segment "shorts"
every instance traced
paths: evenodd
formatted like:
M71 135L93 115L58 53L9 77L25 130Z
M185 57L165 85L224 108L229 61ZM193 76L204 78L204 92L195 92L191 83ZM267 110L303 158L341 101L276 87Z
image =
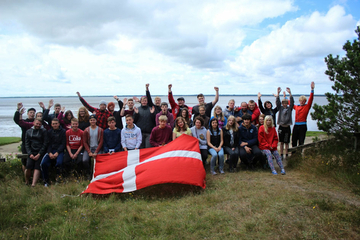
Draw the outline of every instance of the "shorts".
M43 156L40 156L38 160L36 160L36 161L32 159L29 157L27 158L26 163L26 169L30 169L34 170L32 169L40 170L40 166Z
M286 127L279 126L278 130L279 138L279 142L286 143L290 143L290 140L291 130L290 126Z

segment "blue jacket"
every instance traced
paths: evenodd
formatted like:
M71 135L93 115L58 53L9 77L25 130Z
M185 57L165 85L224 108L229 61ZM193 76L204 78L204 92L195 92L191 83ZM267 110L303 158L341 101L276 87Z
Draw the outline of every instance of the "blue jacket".
M104 153L108 153L109 151L109 149L115 149L115 152L119 152L121 149L121 130L118 128L114 129L116 130L111 130L108 128L104 130L103 135L103 149Z
M258 141L258 131L256 127L252 124L251 125L248 130L242 123L239 128L240 134L240 139L239 144L241 145L242 142L247 142L249 147L254 146L252 145L257 145Z

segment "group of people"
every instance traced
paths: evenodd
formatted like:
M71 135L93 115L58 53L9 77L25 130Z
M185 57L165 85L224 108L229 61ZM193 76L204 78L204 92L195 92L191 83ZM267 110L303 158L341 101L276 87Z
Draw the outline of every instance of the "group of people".
M241 103L240 107L235 107L235 102L232 98L224 110L217 103L219 99L219 89L214 86L215 96L214 101L206 103L203 93L197 96L198 104L192 107L186 105L184 97L178 97L176 103L172 93L172 84L168 85L168 99L171 109L167 102L161 102L161 98L157 97L152 100L148 84L146 84L146 96L120 100L116 95L114 99L118 102L119 110L115 112L115 102L100 101L98 108L92 106L77 92L80 101L83 105L75 118L71 110L67 110L58 103L54 107L54 112L50 114L51 109L54 104L51 99L47 108L40 102L41 112L36 112L34 108L27 109L27 119L21 119L26 110L19 102L14 117L14 122L22 128L22 153L27 154L27 158L22 160L26 184L35 186L41 174L46 187L50 184L49 168L54 164L56 171L56 181L61 181L63 174L73 169L91 179L91 159L102 153L109 154L121 151L130 151L135 149L164 146L183 134L188 134L198 139L201 156L205 168L209 154L211 155L210 166L211 175L216 175L216 164L220 174L224 174L224 163L229 164L229 172L235 172L240 158L243 165L248 168L253 168L258 162L265 164L264 155L273 174L277 174L272 158L274 155L283 175L285 171L282 162L285 145L285 156L288 156L288 145L290 141L292 118L292 110L296 110L292 139L292 146L304 144L306 130L306 119L312 104L315 84L311 82L311 92L308 102L304 95L299 98L300 105L295 105L290 89L286 89L289 99L283 91L284 98L280 100L281 87L277 88L276 101L276 108L269 100L262 104L260 92L258 96L258 106L254 100ZM276 151L280 140L280 154ZM140 106L135 108L135 102L139 102ZM279 126L277 134L275 121ZM32 170L33 174L32 184L30 181ZM124 116L126 125L122 126ZM228 154L225 162L224 154Z

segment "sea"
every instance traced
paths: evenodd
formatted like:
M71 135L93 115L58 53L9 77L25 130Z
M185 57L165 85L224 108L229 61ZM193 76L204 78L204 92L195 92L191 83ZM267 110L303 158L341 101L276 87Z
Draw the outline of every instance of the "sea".
M65 110L71 110L76 117L78 110L82 105L77 96L68 96L66 97L25 97L21 98L17 97L0 98L0 137L21 137L21 128L13 122L13 117L17 107L17 103L21 102L26 109L33 107L38 111L42 111L38 103L43 102L47 106L50 99L54 99L54 103L59 103L67 109ZM230 99L235 99L235 106L240 106L241 102L247 102L250 100L254 100L257 104L257 95L220 95L219 100L217 104L224 109L227 106ZM101 100L105 100L107 102L116 102L112 96L83 96L84 98L91 106L98 107ZM196 95L182 95L185 99L185 104L192 107L198 104ZM307 116L307 123L308 131L319 131L317 125L316 121L312 120L310 114ZM326 97L323 95L315 95L313 103L320 105L325 105L328 103ZM275 97L272 95L263 95L261 99L263 103L266 101L271 101L275 107ZM205 102L209 102L214 100L215 95L205 95ZM163 101L168 102L168 98L167 95L158 95ZM298 95L294 95L295 104L298 104ZM120 99L127 98L131 98L134 96L119 96ZM295 111L293 111L293 123L295 119ZM175 100L181 95L174 95ZM25 112L23 116L24 120L27 117ZM118 105L116 104L115 110L118 110ZM135 106L140 106L138 102ZM53 107L50 112L53 113ZM311 112L313 111L312 107L310 111ZM154 100L155 96L152 96Z

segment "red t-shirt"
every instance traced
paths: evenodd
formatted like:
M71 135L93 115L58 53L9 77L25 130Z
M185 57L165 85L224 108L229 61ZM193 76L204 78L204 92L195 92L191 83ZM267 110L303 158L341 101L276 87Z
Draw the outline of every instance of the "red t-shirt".
M81 146L83 146L83 142L82 139L83 135L83 131L79 129L76 132L71 129L70 129L66 131L66 143L68 147L69 145L71 149L77 149Z

